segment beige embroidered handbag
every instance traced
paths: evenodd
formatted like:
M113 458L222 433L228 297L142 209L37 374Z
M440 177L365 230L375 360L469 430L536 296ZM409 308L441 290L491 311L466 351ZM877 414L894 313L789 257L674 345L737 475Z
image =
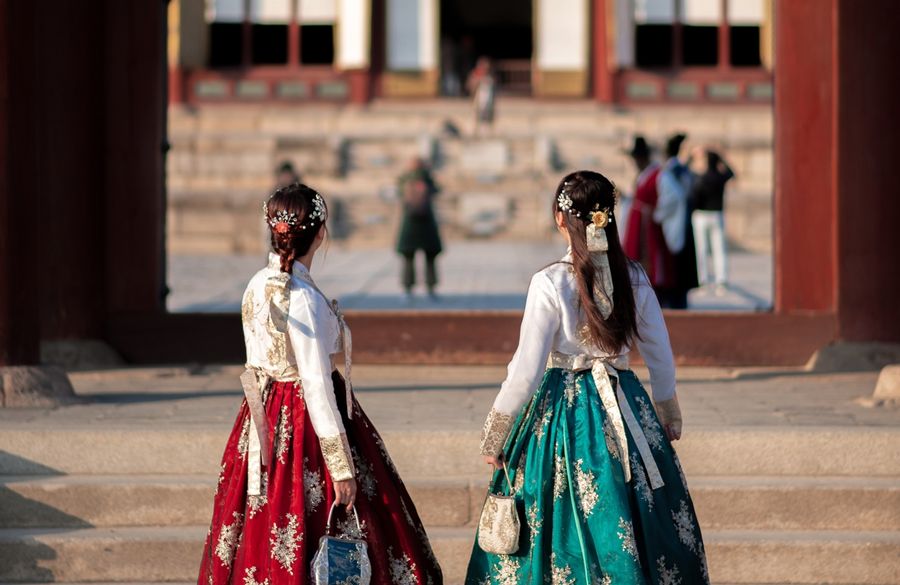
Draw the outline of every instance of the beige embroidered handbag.
M503 469L510 495L506 496L488 493L486 499L479 522L478 537L478 545L483 551L493 554L513 554L519 549L520 522L515 499L512 493L512 485L510 481L505 461L503 461Z

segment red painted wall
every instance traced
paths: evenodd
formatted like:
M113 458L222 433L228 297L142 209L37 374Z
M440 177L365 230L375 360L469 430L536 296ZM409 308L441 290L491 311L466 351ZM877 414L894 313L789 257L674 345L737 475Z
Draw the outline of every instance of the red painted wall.
M900 342L900 157L900 77L897 60L900 55L900 10L895 0L867 0L864 10L854 1L840 0L838 18L840 41L837 48L837 66L839 71L837 145L838 153L837 186L839 192L837 222L838 281L837 300L840 338L848 340L870 340Z

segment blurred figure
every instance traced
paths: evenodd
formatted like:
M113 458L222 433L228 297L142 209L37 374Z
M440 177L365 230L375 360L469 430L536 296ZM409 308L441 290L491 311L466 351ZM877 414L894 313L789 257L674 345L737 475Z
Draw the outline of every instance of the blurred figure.
M705 161L705 168L695 181L691 196L694 208L691 219L696 240L696 251L699 279L702 286L715 284L717 293L721 293L727 285L727 253L724 229L724 194L726 183L735 176L731 168L717 152L707 149L699 149L698 158ZM714 276L710 274L709 264L711 254Z
M679 157L682 146L687 136L681 132L670 137L666 146L667 159L657 179L658 197L657 205L653 212L653 220L661 225L666 244L674 259L674 282L672 287L664 293L660 301L663 307L675 309L686 309L688 291L699 286L697 275L697 262L691 218L690 196L695 177L686 163L681 161Z
M296 183L301 183L301 176L296 170L292 162L285 160L277 166L275 173L276 183L275 190L289 186Z
M674 263L673 258L667 247L661 226L653 220L658 198L657 181L660 171L660 164L651 161L651 150L645 138L639 135L634 140L632 148L627 152L634 162L638 172L633 196L628 215L626 233L624 240L624 251L628 257L642 265L658 298L662 300L674 284Z
M490 133L494 119L496 95L496 83L490 59L486 57L480 57L475 68L471 73L467 81L467 89L474 99L476 118L475 135L479 136L486 131Z
M433 207L433 200L439 190L424 159L416 157L410 161L409 170L398 179L398 191L403 209L403 216L396 250L404 257L402 282L408 298L412 300L412 290L416 283L415 260L416 252L420 250L425 254L425 279L429 297L435 298L435 287L438 281L435 260L442 250L442 244Z

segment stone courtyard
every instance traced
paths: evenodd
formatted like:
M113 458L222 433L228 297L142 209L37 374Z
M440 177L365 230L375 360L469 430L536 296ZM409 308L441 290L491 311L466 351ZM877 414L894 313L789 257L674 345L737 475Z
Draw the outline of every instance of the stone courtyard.
M219 459L241 397L237 366L193 366L75 372L70 376L83 403L59 408L0 411L0 582L190 582L195 580L209 518ZM896 407L865 407L875 383L876 372L817 373L801 369L681 368L679 390L686 422L684 439L676 444L690 483L707 544L711 574L714 584L892 585L900 582L900 413ZM357 365L354 369L358 398L382 434L423 518L450 585L461 584L489 474L477 454L479 429L504 374L503 367L402 367Z

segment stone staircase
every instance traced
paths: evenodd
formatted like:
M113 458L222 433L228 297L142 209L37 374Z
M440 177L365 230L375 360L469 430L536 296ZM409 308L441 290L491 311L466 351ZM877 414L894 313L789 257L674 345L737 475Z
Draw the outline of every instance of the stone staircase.
M771 204L773 185L771 110L758 106L638 108L633 110L613 109L588 102L548 102L508 98L501 102L493 135L486 139L472 137L473 115L466 101L377 102L366 108L326 105L295 107L250 105L236 106L211 105L198 108L173 107L169 111L169 139L172 146L167 160L168 241L171 252L200 253L258 252L262 245L258 232L258 203L272 187L274 167L283 160L292 160L306 180L334 200L344 203L344 237L357 246L385 245L392 240L398 223L397 203L393 191L396 179L414 155L432 159L443 194L439 203L439 215L450 237L465 237L471 219L462 200L468 195L497 198L510 203L511 211L495 238L527 238L537 228L548 228L548 196L564 172L580 168L600 169L627 191L635 174L622 149L638 131L659 145L675 130L687 130L698 144L713 144L725 151L740 180L732 185L727 213L729 236L737 245L764 252L771 248ZM457 138L444 131L448 122L462 133Z
M224 427L132 428L94 425L76 429L0 429L0 583L125 583L189 582L195 580L208 523L218 462L227 431ZM900 431L889 427L770 427L696 428L677 446L693 493L706 540L712 579L717 584L780 584L891 585L900 582ZM443 565L448 584L461 584L487 479L477 456L477 430L415 431L383 428L388 449L405 479Z

